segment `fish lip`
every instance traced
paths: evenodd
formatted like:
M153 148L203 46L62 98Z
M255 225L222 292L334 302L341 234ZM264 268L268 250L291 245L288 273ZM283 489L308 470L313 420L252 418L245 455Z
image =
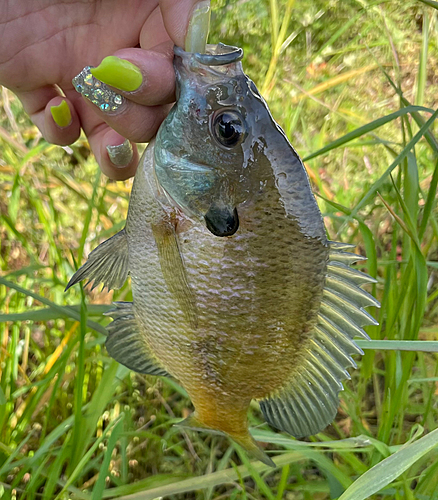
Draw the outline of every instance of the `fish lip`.
M225 237L234 235L239 227L239 218L237 208L234 208L232 212L224 207L225 208L218 207L214 203L204 217L207 229L215 236L220 237Z
M241 48L220 43L216 45L208 44L206 53L191 53L184 51L181 47L175 46L174 51L176 56L183 57L189 54L193 55L197 62L206 66L219 66L231 64L240 61L243 57L244 53L242 48ZM212 52L219 49L220 53L214 53Z

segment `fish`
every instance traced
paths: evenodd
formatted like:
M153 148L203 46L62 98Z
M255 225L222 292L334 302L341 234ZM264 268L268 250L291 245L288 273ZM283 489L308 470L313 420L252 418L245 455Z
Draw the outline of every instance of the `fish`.
M205 53L191 53L175 46L176 102L142 156L134 179L125 228L90 252L88 260L72 277L66 289L85 279L110 290L121 288L130 275L134 302L114 302L106 343L109 356L138 373L175 378L186 390L196 410L182 424L193 429L220 432L238 443L252 456L271 466L275 464L249 433L247 414L251 401L256 400L268 424L299 439L324 430L336 416L343 379L351 378L346 368L357 366L351 355L364 354L352 338L369 339L362 326L378 324L364 308L380 303L361 287L377 281L350 265L365 258L353 252L354 245L329 241L303 162L270 112L265 100L242 68L243 49L219 44L207 46Z

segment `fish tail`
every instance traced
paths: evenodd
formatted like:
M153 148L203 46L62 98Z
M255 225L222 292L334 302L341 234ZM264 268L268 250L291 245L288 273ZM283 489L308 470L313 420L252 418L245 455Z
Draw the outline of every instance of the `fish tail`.
M240 446L252 457L271 467L277 467L273 461L261 448L252 437L247 429L239 434L226 432L212 427L206 424L199 419L196 412L176 425L196 431L208 431L217 434L224 435L231 439Z

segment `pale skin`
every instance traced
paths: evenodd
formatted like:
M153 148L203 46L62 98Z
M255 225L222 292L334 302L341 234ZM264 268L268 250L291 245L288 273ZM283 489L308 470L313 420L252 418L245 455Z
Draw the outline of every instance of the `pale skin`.
M76 141L83 129L102 171L113 180L124 180L134 175L138 162L138 154L135 145L132 160L121 169L111 163L106 147L121 144L126 138L133 142L147 142L154 136L174 99L173 44L183 47L191 12L197 1L193 0L61 0L1 0L0 8L0 84L12 90L19 98L28 114L48 142L66 146ZM121 92L128 100L115 114L107 115L76 92L71 83L72 78L86 66L98 66L102 59L110 54L133 62L144 73L143 83L134 94ZM61 103L62 99L66 100L72 115L71 124L61 128L54 121L49 108Z

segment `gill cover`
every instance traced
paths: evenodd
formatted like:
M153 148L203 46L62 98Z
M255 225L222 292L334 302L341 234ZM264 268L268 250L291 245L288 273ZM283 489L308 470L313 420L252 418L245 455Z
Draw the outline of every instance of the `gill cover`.
M206 54L188 53L176 46L174 63L177 79L177 102L163 123L157 135L155 151L155 170L158 181L168 196L186 215L204 226L215 236L231 236L239 230L239 205L254 199L266 182L275 182L286 216L295 218L308 236L325 240L325 233L321 217L311 190L303 164L282 131L271 117L268 107L251 80L244 73L240 62L243 50L221 44L208 46Z

